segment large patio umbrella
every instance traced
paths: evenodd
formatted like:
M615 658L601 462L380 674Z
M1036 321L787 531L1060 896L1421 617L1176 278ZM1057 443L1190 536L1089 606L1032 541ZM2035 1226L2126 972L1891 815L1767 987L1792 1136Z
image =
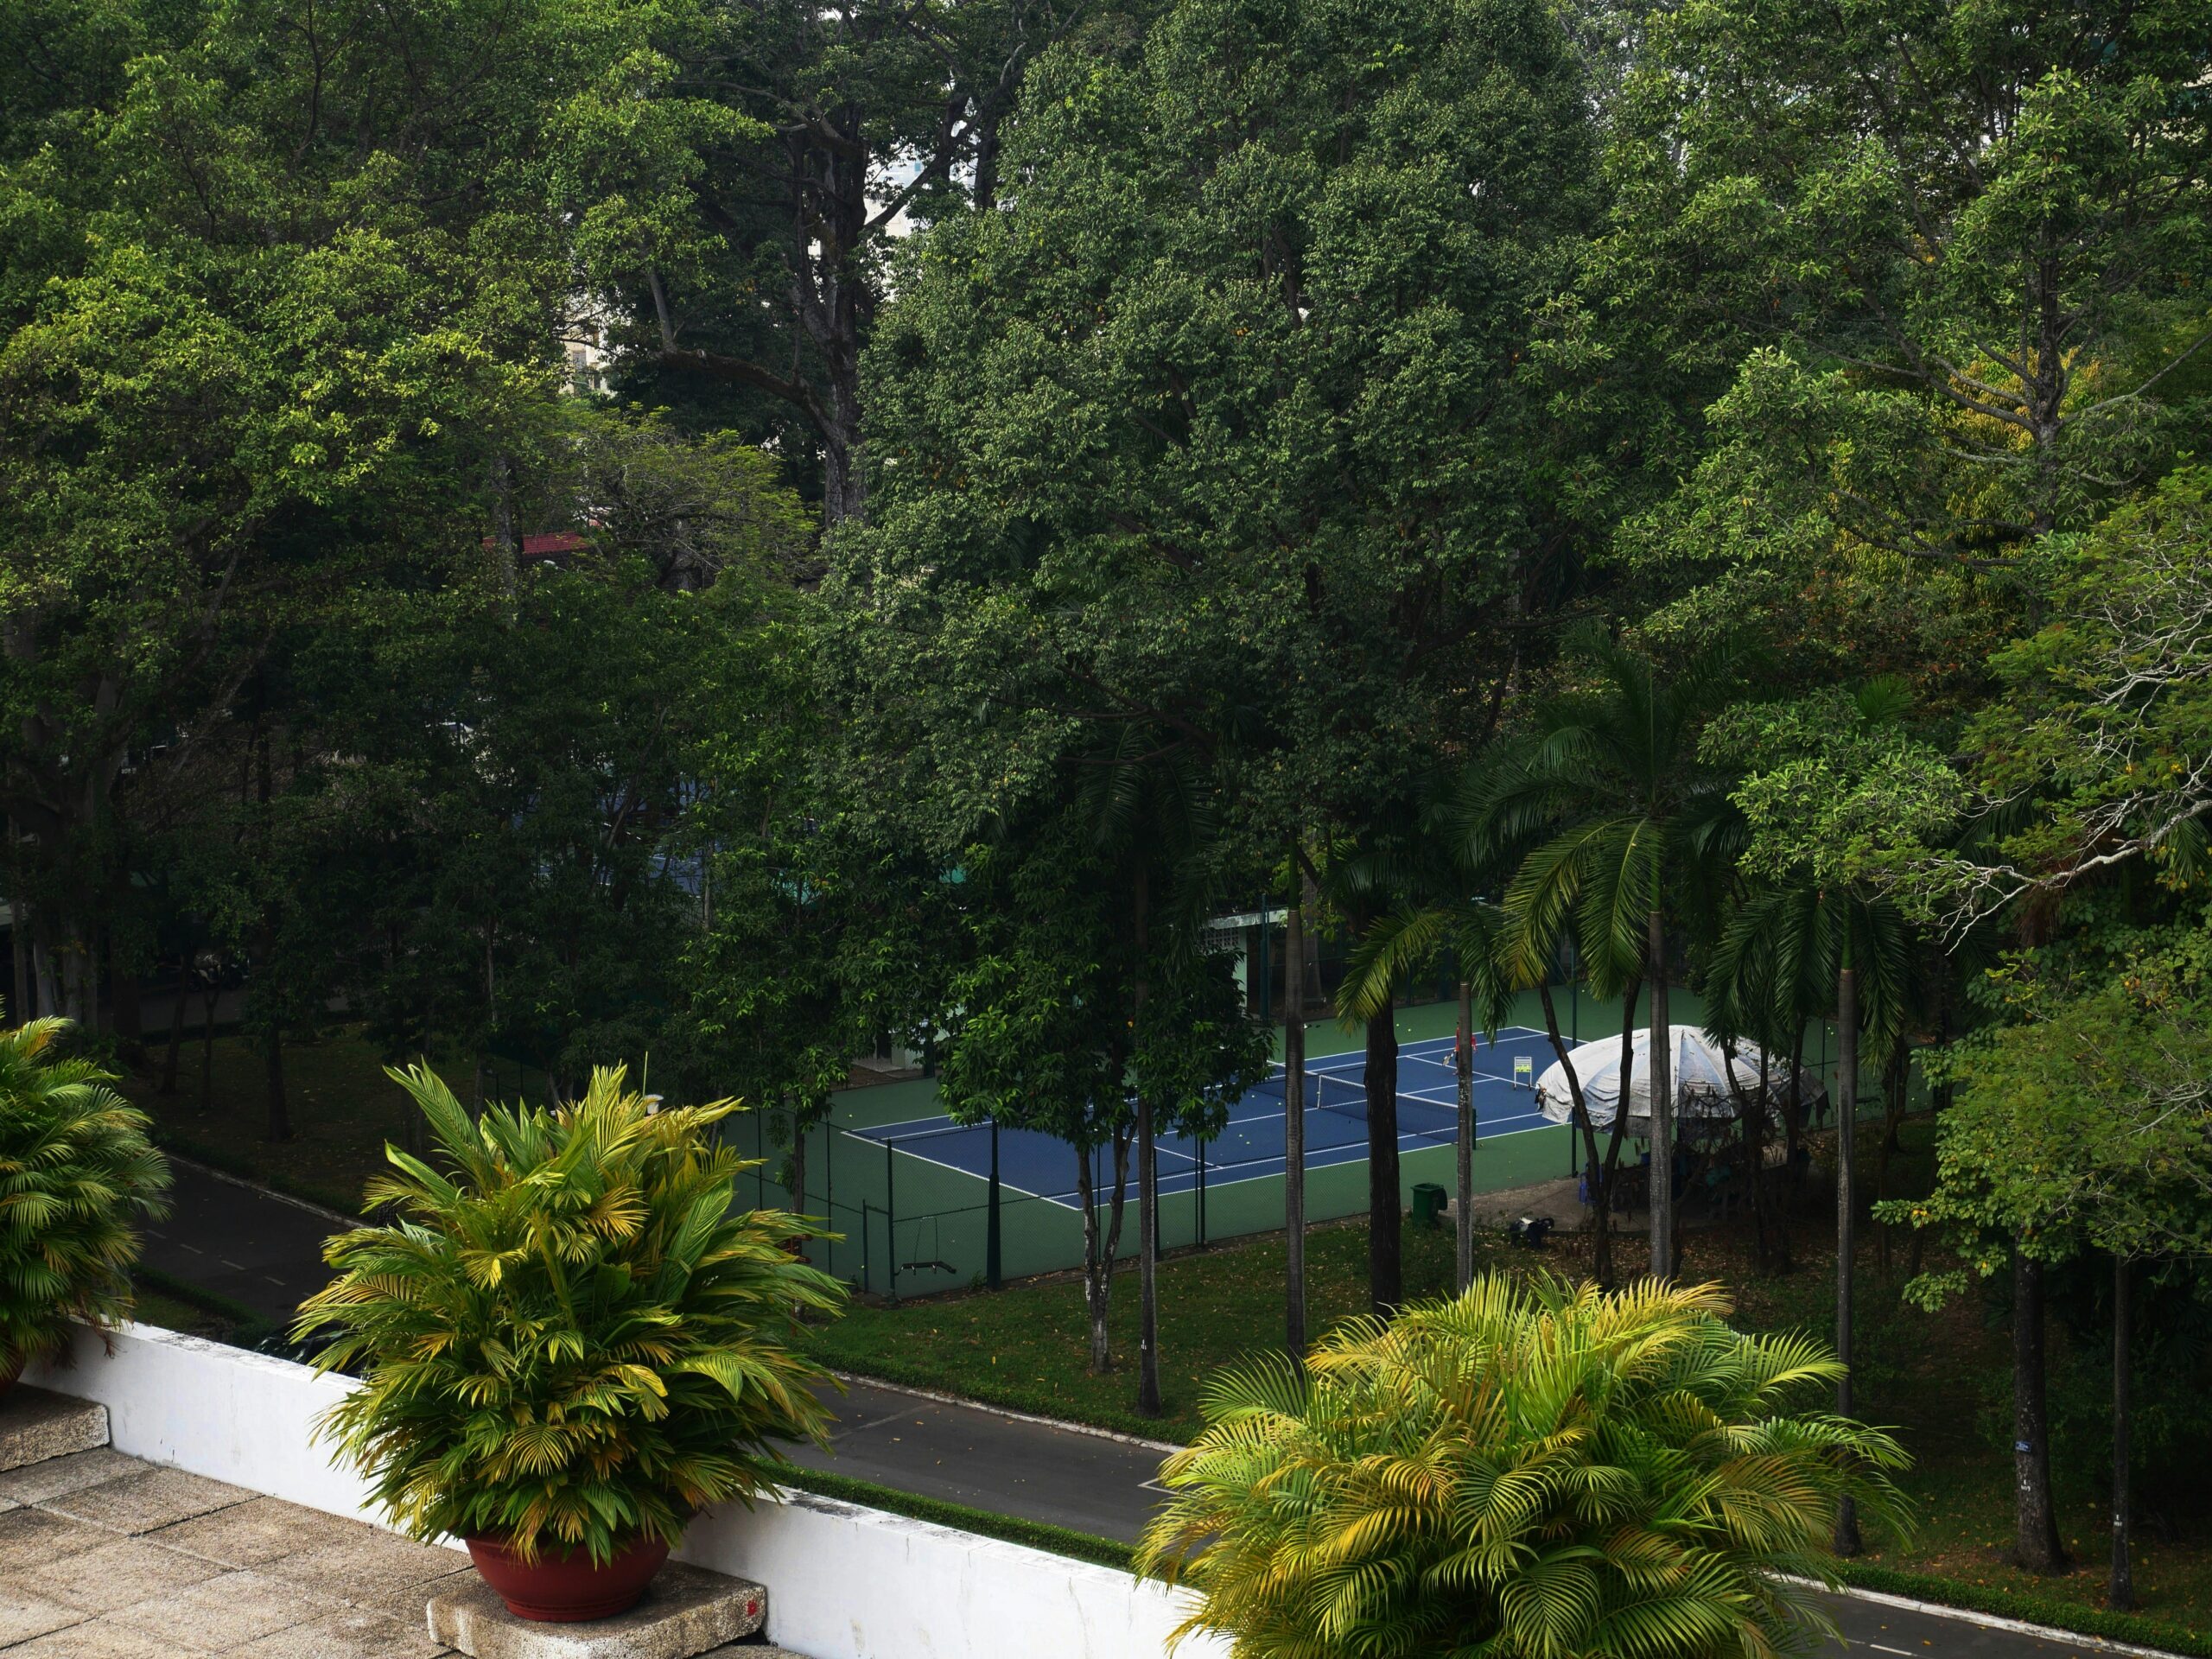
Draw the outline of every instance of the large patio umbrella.
M1734 1045L1733 1089L1730 1083L1729 1062L1720 1046L1699 1027L1678 1024L1670 1028L1673 1052L1670 1073L1675 1091L1676 1122L1687 1134L1708 1133L1737 1116L1738 1091L1747 1103L1761 1098L1762 1050L1744 1040ZM1555 1123L1572 1122L1572 1098L1565 1065L1573 1063L1593 1128L1610 1128L1618 1107L1621 1046L1618 1037L1581 1044L1544 1071L1535 1085L1539 1109ZM1647 1027L1634 1032L1626 1135L1649 1138L1649 1033ZM1777 1120L1789 1095L1788 1058L1777 1055L1766 1059L1764 1093L1770 1116ZM1826 1088L1811 1068L1800 1068L1800 1100L1808 1110L1826 1101Z

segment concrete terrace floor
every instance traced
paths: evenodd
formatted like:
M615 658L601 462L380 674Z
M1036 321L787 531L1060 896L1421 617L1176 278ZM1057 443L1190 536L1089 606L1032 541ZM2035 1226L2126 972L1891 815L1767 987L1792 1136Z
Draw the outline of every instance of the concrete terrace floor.
M238 1655L264 1659L432 1659L451 1652L428 1637L424 1602L454 1574L473 1573L465 1555L102 1448L0 1473L0 1653L10 1659L159 1659L159 1656Z

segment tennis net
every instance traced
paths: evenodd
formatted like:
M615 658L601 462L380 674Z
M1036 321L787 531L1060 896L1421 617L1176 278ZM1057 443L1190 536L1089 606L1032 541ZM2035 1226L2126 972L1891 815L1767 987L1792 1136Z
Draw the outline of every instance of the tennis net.
M1307 1108L1365 1125L1371 1116L1364 1081L1308 1070L1305 1074L1305 1099ZM1458 1122L1457 1105L1432 1101L1399 1092L1395 1096L1397 1132L1421 1140L1449 1143L1456 1137Z

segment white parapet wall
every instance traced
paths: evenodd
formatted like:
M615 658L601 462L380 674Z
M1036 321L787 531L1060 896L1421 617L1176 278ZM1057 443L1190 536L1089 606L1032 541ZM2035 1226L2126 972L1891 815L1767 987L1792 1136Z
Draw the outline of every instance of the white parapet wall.
M769 1638L811 1659L995 1659L1031 1655L1059 1659L1163 1659L1170 1634L1190 1610L1183 1594L1113 1570L871 1509L794 1491L785 1503L712 1511L693 1523L678 1558L764 1583L769 1589ZM355 1385L296 1363L135 1323L107 1335L80 1329L67 1363L35 1369L25 1382L107 1405L116 1449L331 1513L378 1522L365 1480L313 1439L314 1420ZM1179 1659L1221 1659L1227 1644L1195 1636L1176 1649Z

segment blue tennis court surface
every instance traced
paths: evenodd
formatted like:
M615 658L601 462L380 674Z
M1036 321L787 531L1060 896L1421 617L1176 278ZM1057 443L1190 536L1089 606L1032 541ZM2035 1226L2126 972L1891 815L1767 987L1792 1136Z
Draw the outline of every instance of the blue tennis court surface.
M1156 1141L1160 1192L1165 1196L1283 1174L1287 1166L1284 1128L1284 1071L1279 1065L1272 1076L1231 1104L1224 1133L1203 1145L1182 1136ZM1537 1109L1532 1082L1553 1058L1545 1033L1528 1027L1508 1027L1477 1046L1472 1098L1479 1141L1550 1126ZM1308 1170L1364 1160L1367 1150L1363 1054L1357 1051L1308 1060L1305 1071L1306 1166ZM1452 1145L1456 1132L1458 1087L1450 1037L1404 1045L1398 1059L1398 1140L1402 1150ZM1039 1132L1003 1128L997 1134L1001 1186L1074 1209L1079 1205L1075 1152L1070 1144ZM941 1116L847 1132L976 1178L988 1178L992 1134L987 1124L964 1128Z

